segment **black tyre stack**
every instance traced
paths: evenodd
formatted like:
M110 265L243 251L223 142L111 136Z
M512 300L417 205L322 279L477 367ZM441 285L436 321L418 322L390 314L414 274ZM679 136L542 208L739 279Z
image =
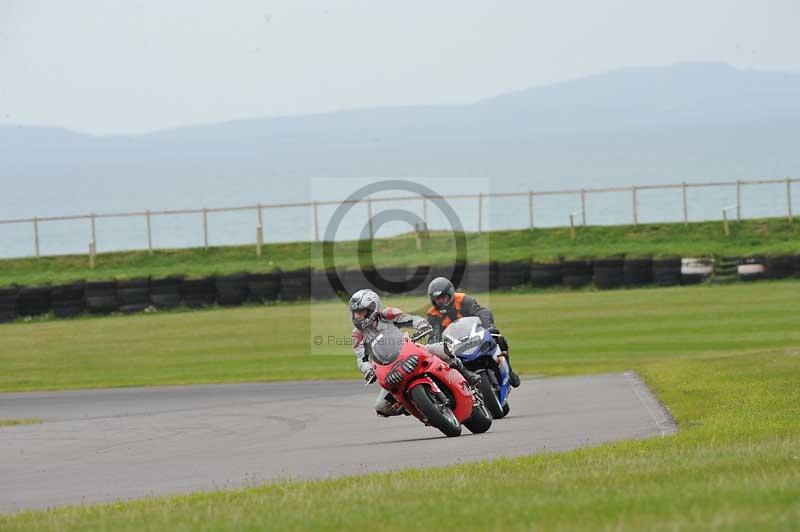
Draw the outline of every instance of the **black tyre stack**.
M249 274L247 282L249 301L263 304L277 300L280 292L280 272L268 272L266 273L255 273Z
M12 321L18 317L17 310L17 303L19 295L19 288L14 286L10 287L0 288L0 323L4 323Z
M562 264L562 281L564 286L571 288L578 288L590 284L593 278L593 264L591 260L565 260Z
M593 264L593 278L595 286L600 289L609 289L618 288L624 286L625 277L624 274L624 258L608 258L595 260Z
M315 271L311 272L310 281L311 285L310 290L311 299L322 300L333 299L338 297L334 287L334 280L337 274L335 270L327 271ZM280 292L280 278L278 278L276 288L276 297Z
M152 279L150 285L150 301L153 306L158 309L171 309L179 306L182 302L181 293L183 278L179 276L171 276L166 278Z
M47 286L42 286L38 287L24 287L20 289L17 304L17 311L20 316L29 317L44 315L50 312L51 308L51 287Z
M793 256L793 261L794 277L799 278L800 278L800 254L798 254Z
M460 288L464 291L471 292L484 292L494 290L497 284L497 265L493 262L488 263L468 264L466 267L464 278Z
M654 259L652 263L653 279L654 283L659 286L672 286L679 285L681 281L681 258L677 257L666 257L662 258Z
M793 276L794 272L794 258L789 255L783 255L779 256L770 256L766 258L766 274L769 279L785 279Z
M181 285L180 290L182 303L189 308L201 308L215 305L217 297L216 278L214 276L184 279Z
M653 259L648 257L639 257L635 258L625 258L623 265L623 279L625 286L630 287L645 286L653 283Z
M713 276L711 282L717 284L726 284L734 282L738 279L738 266L741 259L740 257L722 257L716 262Z
M541 262L532 262L530 266L529 278L532 286L539 288L547 288L555 286L560 286L562 283L562 266L560 262L547 263Z
M752 256L741 259L737 270L739 275L739 279L743 281L756 281L766 278L766 260L760 256Z
M54 315L59 318L69 318L78 316L82 314L86 311L85 288L85 283L81 281L59 285L52 287L51 292L51 299L52 311Z
M95 314L105 315L119 310L119 301L117 295L117 281L90 281L86 283L84 295L86 303L86 308L90 313Z
M307 269L285 272L281 275L280 294L280 298L285 301L296 301L309 299L311 291L311 269Z
M497 263L497 272L496 289L501 290L510 290L515 287L519 287L527 285L530 280L530 275L531 265L530 261L516 261L505 263Z
M124 313L131 313L142 312L150 306L150 277L140 278L117 281L116 291L119 304L119 310Z
M217 303L222 306L240 306L247 300L249 295L248 278L248 273L238 273L229 275L217 276L215 281L216 285L216 293Z
M713 274L715 262L713 258L683 258L681 269L681 285L692 285L701 283L707 280Z

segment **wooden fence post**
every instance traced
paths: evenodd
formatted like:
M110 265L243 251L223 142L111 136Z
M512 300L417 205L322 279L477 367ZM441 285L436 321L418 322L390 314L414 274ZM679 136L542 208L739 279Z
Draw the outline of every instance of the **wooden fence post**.
M95 263L96 245L94 241L89 242L89 258L90 268L94 268L95 267Z
M34 231L35 245L35 249L36 257L39 258L40 256L40 245L39 228L38 217L34 217L33 221Z
M726 237L730 235L727 211L726 209L723 209L722 214L723 212L723 225L724 233Z
M736 184L736 209L737 221L741 221L741 180L737 179Z
M204 250L208 250L209 243L208 234L208 209L203 207L203 220L204 242Z
M571 213L569 216L570 240L575 240L576 236L574 221L574 214Z
M368 196L367 199L368 222L369 226L369 230L370 240L374 239L373 215L372 204L372 200L370 196Z
M151 255L153 254L152 238L151 215L151 211L148 209L146 212L147 240L148 238L148 254Z
M792 203L791 188L791 178L787 178L786 180L787 202L787 206L788 220L791 224L793 221Z
M91 240L93 244L94 245L96 249L96 214L92 213L90 214L91 222Z
M422 196L422 203L423 221L425 222L426 228L429 228L428 212L427 205L427 198L424 196Z
M483 194L481 191L478 195L478 232L481 233L483 232Z
M262 256L263 240L263 226L259 225L256 232L257 244L256 250L258 258Z
M688 226L688 200L687 187L687 183L684 181L682 184L683 208L684 224Z
M582 225L586 227L587 214L586 216L585 194L585 189L581 189L580 192L581 216L582 214Z
M313 205L313 212L314 234L315 242L319 242L319 233L318 210L318 202L314 200Z
M638 225L638 217L637 194L637 187L633 185L632 190L632 207L633 223L635 226Z
M535 218L533 198L534 193L531 191L529 191L528 196L529 218L529 223L530 229L533 229L535 225Z

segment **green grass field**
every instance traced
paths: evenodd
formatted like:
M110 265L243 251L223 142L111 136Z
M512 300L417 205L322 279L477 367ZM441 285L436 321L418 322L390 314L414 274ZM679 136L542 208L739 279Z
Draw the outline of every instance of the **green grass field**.
M790 224L786 219L761 219L732 223L731 236L724 237L721 222L682 224L643 224L636 226L591 226L578 228L576 241L572 241L566 228L505 231L467 235L468 262L507 261L532 258L549 261L556 258L599 257L624 254L633 256L666 255L700 256L711 255L791 254L800 252L800 224ZM87 279L102 279L183 274L196 276L246 271L293 270L306 267L323 268L321 244L304 243L266 244L262 258L256 257L254 246L213 247L208 250L200 248L156 251L151 257L145 251L100 253L95 269L90 269L85 255L0 260L0 286L13 284L32 285ZM454 262L452 233L433 233L418 251L416 247L416 238L409 236L375 240L374 254L377 266L440 265ZM336 243L337 267L355 267L358 263L358 244L352 241Z
M512 342L515 363L523 373L567 374L634 369L640 373L676 418L680 429L676 436L614 443L575 451L435 469L405 471L314 482L286 482L240 490L0 516L0 530L166 530L405 529L412 528L606 530L797 530L800 525L800 322L797 311L800 282L766 282L761 284L619 291L515 295L494 293L488 300ZM90 386L357 376L346 346L316 356L308 338L310 309L303 305L282 305L274 307L16 324L3 327L3 390ZM336 334L348 324L342 306L326 303L316 311L329 317L315 324L315 334ZM407 299L393 302L411 308L419 301Z
M0 327L0 391L13 391L93 387L358 377L347 341L352 327L344 303L320 302L205 310L6 324ZM800 317L797 312L800 285L797 281L765 282L754 284L639 289L631 290L478 295L478 300L494 309L498 323L511 340L515 367L523 373L551 375L572 374L616 370L636 363L765 350L800 347ZM425 297L391 299L385 302L412 311L425 306ZM318 335L324 338L324 346L316 347L312 341Z

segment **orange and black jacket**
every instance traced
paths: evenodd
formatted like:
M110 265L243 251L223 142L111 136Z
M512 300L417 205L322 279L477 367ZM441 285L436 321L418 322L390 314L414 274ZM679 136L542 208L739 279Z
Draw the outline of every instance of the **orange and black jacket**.
M487 308L483 307L472 297L464 293L456 292L452 301L448 307L446 312L442 313L435 307L431 307L427 313L427 320L433 329L428 340L429 343L441 341L443 332L452 322L463 317L474 316L480 318L483 327L488 328L494 326L494 317L492 312Z

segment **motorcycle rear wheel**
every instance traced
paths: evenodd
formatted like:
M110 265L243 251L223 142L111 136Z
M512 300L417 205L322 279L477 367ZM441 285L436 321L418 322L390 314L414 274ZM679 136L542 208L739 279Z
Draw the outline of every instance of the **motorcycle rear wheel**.
M438 429L448 437L453 437L460 436L462 431L462 427L451 410L447 407L439 404L432 397L428 386L421 384L413 387L410 391L411 398L418 409L425 417L430 425ZM443 408L448 409L449 415L442 412Z
M473 408L471 417L462 424L474 434L479 434L488 431L492 424L492 416L485 406L479 405L476 404Z

